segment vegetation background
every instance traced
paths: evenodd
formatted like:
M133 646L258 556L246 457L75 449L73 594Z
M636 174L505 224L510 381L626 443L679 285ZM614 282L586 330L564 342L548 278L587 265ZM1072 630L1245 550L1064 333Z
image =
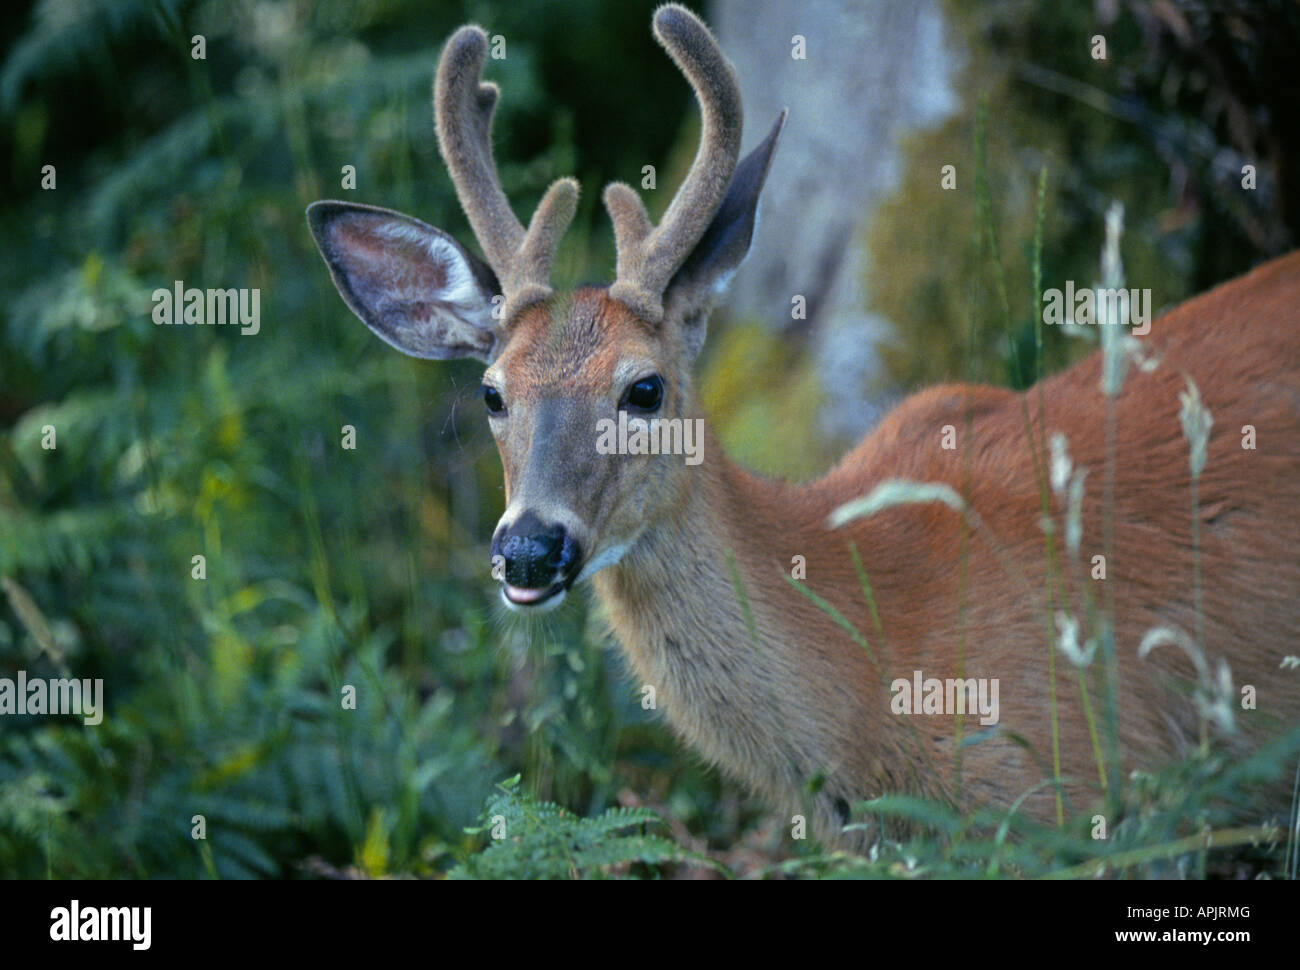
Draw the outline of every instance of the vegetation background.
M593 606L582 601L531 627L501 612L485 549L501 505L500 466L479 409L477 364L426 365L388 351L342 305L311 242L302 209L316 198L343 197L401 209L470 239L433 141L429 92L439 45L458 24L474 20L507 37L508 56L487 68L504 89L494 133L503 182L518 211L529 212L555 174L576 173L586 194L556 271L561 284L609 277L614 247L595 188L655 163L670 190L693 155L697 126L689 91L647 32L654 3L638 0L531 3L304 0L43 0L0 10L0 243L0 675L103 677L108 711L99 728L48 716L0 718L0 877L239 877L752 873L909 872L1047 871L1084 860L1085 848L1043 835L963 857L964 821L917 805L929 839L845 868L698 762L640 704ZM1166 306L1292 247L1300 231L1300 5L1285 1L1017 0L999 5L952 0L944 9L954 45L965 50L959 115L910 141L897 192L859 240L874 252L870 308L898 324L899 340L885 351L893 394L933 379L969 377L1022 387L1035 371L1031 266L1038 171L1048 166L1043 279L1095 278L1103 211L1113 197L1126 202L1128 274ZM820 435L814 416L836 393L819 385L798 325L778 333L718 314L703 365L706 405L736 457L767 471L805 477L824 470L843 444ZM260 287L262 332L153 326L150 293L179 279L191 287ZM975 132L982 116L991 212L977 208ZM1012 312L1009 338L985 230L998 236ZM1049 371L1091 349L1049 335L1044 350ZM483 828L498 814L522 840L500 847ZM1194 830L1213 813L1204 800L1177 804ZM938 191L941 164L961 171L957 192ZM1090 57L1089 37L1107 36L1105 70ZM340 189L342 165L356 166L357 191ZM1241 191L1242 165L1256 165L1257 189ZM357 710L342 709L342 685L356 686ZM340 447L342 426L356 428L356 450ZM57 428L57 449L41 448L43 426ZM192 839L193 816L206 817L207 839ZM206 60L191 57L193 35L205 36ZM42 189L44 165L55 166L57 188ZM192 579L192 557L202 554L207 578ZM1159 838L1187 834L1170 821Z

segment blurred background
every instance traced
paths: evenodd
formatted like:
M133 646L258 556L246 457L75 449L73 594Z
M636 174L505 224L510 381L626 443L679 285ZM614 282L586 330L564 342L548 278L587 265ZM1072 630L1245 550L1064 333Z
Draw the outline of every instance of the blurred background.
M342 304L308 235L303 207L324 197L399 208L470 241L434 142L429 95L439 45L458 24L476 20L507 43L486 70L503 88L494 137L503 182L517 212L528 214L554 176L576 173L585 193L556 269L558 285L610 277L615 253L598 190L656 165L651 216L662 211L694 154L699 124L689 89L648 33L654 3L637 0L558 0L549 3L292 0L45 0L0 10L0 289L0 676L104 678L107 717L94 729L71 717L0 717L0 876L209 877L441 874L482 847L471 827L495 783L520 772L525 790L587 816L615 805L647 805L666 818L671 838L741 870L797 852L765 809L705 767L644 710L587 596L531 626L502 613L488 572L487 543L502 506L500 465L474 394L481 366L407 360L373 338ZM760 471L802 479L819 474L897 398L929 381L966 378L1018 387L1032 381L1037 303L1030 272L1040 171L1044 169L1043 287L1094 281L1108 203L1126 204L1126 276L1164 308L1294 247L1300 225L1300 5L1292 0L1012 0L993 4L954 0L718 0L694 5L715 27L742 80L750 147L785 104L792 112L767 185L756 247L714 320L700 370L704 401L732 455ZM196 288L260 288L261 331L153 325L151 292L180 280ZM1041 366L1054 371L1092 348L1049 331ZM357 688L356 710L341 707L343 684ZM208 839L191 838L194 815L207 819Z

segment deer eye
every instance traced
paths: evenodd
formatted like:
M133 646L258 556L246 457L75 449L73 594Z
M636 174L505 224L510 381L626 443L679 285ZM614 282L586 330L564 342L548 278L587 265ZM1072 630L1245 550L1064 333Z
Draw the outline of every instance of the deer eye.
M489 414L498 416L504 414L506 409L504 401L499 391L492 387L484 385L482 389L482 394Z
M653 412L658 410L662 403L664 385L663 380L659 375L652 375L637 381L628 387L624 394L621 408L645 412Z

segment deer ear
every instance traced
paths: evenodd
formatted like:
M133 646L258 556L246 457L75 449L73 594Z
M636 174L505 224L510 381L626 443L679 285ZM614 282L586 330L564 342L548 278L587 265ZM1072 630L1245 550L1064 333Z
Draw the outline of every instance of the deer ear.
M737 164L726 194L708 227L687 259L672 277L664 296L665 318L681 320L688 347L694 357L703 345L708 314L713 298L723 290L749 251L756 220L758 202L776 146L788 113L783 109L766 138Z
M494 314L494 297L501 291L494 273L488 266L445 233L418 220L387 209L343 202L321 201L308 206L307 213L312 235L347 306L374 332L392 346L410 356L433 359L474 357L489 363L494 358L502 331Z

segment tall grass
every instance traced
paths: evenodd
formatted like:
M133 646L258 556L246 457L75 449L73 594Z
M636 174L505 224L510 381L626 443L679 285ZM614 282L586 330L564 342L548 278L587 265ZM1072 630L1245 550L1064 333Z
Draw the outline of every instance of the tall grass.
M1030 392L1021 397L1026 446L1030 449L1044 529L1044 586L1038 598L1046 632L1051 750L1044 779L1005 808L983 807L964 815L943 802L903 794L889 795L854 807L869 816L906 820L925 833L905 843L880 842L869 860L814 853L778 868L783 874L852 875L1008 875L1083 878L1107 874L1136 875L1207 873L1210 851L1251 847L1276 862L1275 874L1295 877L1297 851L1292 848L1300 795L1299 767L1285 851L1279 851L1280 832L1261 826L1213 827L1229 819L1255 780L1276 768L1279 757L1290 761L1300 747L1300 725L1235 765L1211 748L1208 727L1212 718L1231 732L1230 679L1222 663L1217 678L1204 659L1204 616L1201 590L1198 485L1212 419L1189 376L1180 418L1189 449L1196 638L1163 629L1146 631L1138 655L1165 641L1183 646L1198 663L1200 683L1192 698L1202 712L1200 750L1154 774L1120 777L1113 583L1107 583L1100 605L1085 582L1076 583L1084 602L1067 604L1058 568L1062 551L1082 581L1079 549L1085 470L1072 466L1063 437L1047 442L1046 409L1041 383L1037 389L1038 429L1029 416ZM1073 665L1110 830L1104 839L1097 838L1092 812L1067 816L1064 810L1055 660L1058 649ZM1010 577L1019 573L970 504L965 470L960 494L942 483L890 481L835 511L828 524L835 526L903 504L941 502L962 516L964 527L959 545L957 658L959 669L964 659L965 567L971 535L986 541ZM1101 419L1105 426L1102 516L1103 548L1107 563L1113 563L1116 467L1117 400L1130 362L1148 366L1134 340L1113 323L1102 327ZM973 244L987 249L1011 353L1018 353L1007 287L984 169L985 114L981 111L975 130L975 197L983 233ZM1041 382L1042 231L1048 173L1040 169L1029 291L1035 332L1035 373ZM1100 287L1120 288L1124 284L1120 248L1123 224L1122 206L1107 212ZM1055 828L1045 828L1022 816L1023 803L1034 793L1049 786L1055 793ZM866 649L866 642L836 608L809 588L794 585ZM1086 674L1091 669L1101 677L1103 718L1096 716ZM1052 495L1060 504L1064 548L1058 550ZM864 585L867 606L876 617L874 599ZM954 776L960 779L960 754L954 756ZM962 742L960 718L955 739ZM1200 831L1180 835L1190 825Z

